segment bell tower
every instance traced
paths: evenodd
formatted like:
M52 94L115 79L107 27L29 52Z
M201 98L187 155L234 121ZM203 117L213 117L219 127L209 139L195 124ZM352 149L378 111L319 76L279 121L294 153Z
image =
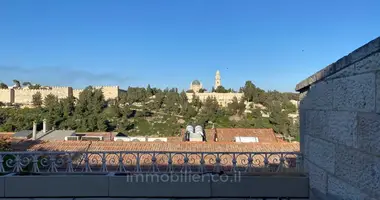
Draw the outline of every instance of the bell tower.
M219 70L216 71L215 79L215 83L214 87L215 89L219 87L220 85L221 87L221 78Z

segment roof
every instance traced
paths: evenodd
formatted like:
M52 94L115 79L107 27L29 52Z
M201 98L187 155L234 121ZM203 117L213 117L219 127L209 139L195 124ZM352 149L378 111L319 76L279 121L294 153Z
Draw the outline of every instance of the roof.
M213 142L215 137L215 131L216 129L217 137L217 142L233 142L235 138L235 137L239 136L246 137L256 137L260 140L258 142L270 143L274 143L278 142L278 141L273 130L274 129L266 129L244 128L216 128L215 130L213 129L206 129L206 136L207 142ZM181 138L186 130L181 130L182 131Z
M268 143L276 143L277 139L273 130L274 129L264 129L244 128L218 128L216 129L217 133L218 142L230 142L234 141L235 137L239 136L248 137L257 137L259 140L259 142Z
M79 136L103 136L103 139L106 140L113 140L114 137L118 135L118 132L77 132L76 135Z
M43 150L48 151L81 151L85 150L92 151L162 151L185 152L297 152L300 150L299 143L246 143L224 142L214 142L210 143L200 142L164 142L160 143L148 142L122 142L100 141L47 141L42 143L33 145L25 150L35 151L39 151Z
M32 135L33 131L31 130L21 130L23 131L16 132L13 136L13 137L26 138L27 138Z
M201 85L200 81L198 80L194 80L193 82L192 80L192 85Z
M265 158L268 158L269 164L278 164L282 155L287 161L289 166L295 163L296 154L300 151L299 143L256 143L256 144L228 142L214 142L210 143L198 142L167 142L163 143L145 142L122 142L100 141L47 141L40 143L33 144L26 150L31 151L66 151L95 152L88 154L89 164L93 167L100 167L105 157L105 162L108 168L117 167L121 158L126 167L133 169L136 162L136 156L140 156L140 167L150 169L151 166L152 154L147 153L135 154L139 152L159 152L155 156L159 167L165 166L161 169L164 170L168 163L168 155L164 152L177 152L179 153L170 154L176 166L184 164L184 156L188 156L190 165L195 166L200 164L202 156L206 161L205 165L211 167L215 167L215 156L220 156L221 162L221 167L225 170L230 170L233 165L240 167L247 167L247 163L250 158L253 159L253 167L265 166ZM113 152L120 152L124 155L120 158L119 153L111 153ZM211 154L199 154L203 152L210 152ZM222 154L212 154L214 151ZM233 158L237 158L234 165ZM103 155L97 152L105 152ZM182 152L194 152L187 154ZM83 164L82 160L77 160ZM287 154L280 154L282 152ZM79 159L84 157L77 157Z
M75 131L73 130L55 130L39 138L41 140L46 140L50 141L51 140L62 141L64 140L66 136L71 136L75 135Z

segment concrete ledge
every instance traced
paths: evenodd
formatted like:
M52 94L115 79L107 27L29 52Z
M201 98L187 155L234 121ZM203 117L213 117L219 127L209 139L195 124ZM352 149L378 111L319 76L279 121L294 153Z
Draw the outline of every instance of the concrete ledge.
M305 88L307 88L311 85L316 83L316 82L320 81L329 76L336 73L341 70L367 57L375 53L380 51L380 37L379 37L357 49L348 55L340 59L334 63L328 66L321 70L304 80L297 84L296 88L294 89L297 91L301 91Z
M108 195L108 177L104 175L43 175L39 176L27 175L25 176L8 176L4 177L5 189L5 197L90 197L88 196L107 197Z
M304 177L300 176L298 177L282 176L242 176L239 181L235 181L233 177L229 177L229 180L225 182L212 182L211 185L212 197L244 197L248 198L253 197L269 198L284 197L305 198L309 198L309 181L308 177Z
M14 175L0 177L0 189L4 189L0 194L0 198L71 198L122 198L120 197L129 198L247 198L252 197L263 198L267 197L272 198L286 197L303 198L308 198L309 190L308 177L299 175L264 175L254 176L226 175L194 174L190 175L170 174L142 174L132 175L128 174L120 175L116 174L100 175L81 175L77 174L59 175L54 174L38 175L23 175Z
M181 197L211 197L210 184L210 175L190 175L168 174L137 174L139 175L123 176L109 176L109 196L112 197Z
M0 198L3 197L5 197L5 191L4 193L5 185L5 178L2 176L0 176Z

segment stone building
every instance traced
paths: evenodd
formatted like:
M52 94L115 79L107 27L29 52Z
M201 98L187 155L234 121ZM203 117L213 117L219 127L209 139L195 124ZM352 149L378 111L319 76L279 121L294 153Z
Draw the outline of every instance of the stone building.
M217 70L215 78L215 82L214 87L215 89L219 87L220 85L221 87L221 78L219 70Z
M199 80L195 80L191 83L190 87L190 91L191 90L194 92L198 93L200 90L201 88L202 90L202 84Z
M199 93L199 90L203 88L202 84L199 80L195 80L191 83L190 88L194 93L186 93L187 97L190 103L192 101L193 95L196 95L203 103L208 97L214 98L218 101L219 105L224 107L228 105L233 99L235 97L239 100L243 97L243 93L221 93L209 92ZM221 83L221 76L219 70L217 70L215 76L214 87L215 89L220 86L222 86Z
M210 97L212 98L215 98L218 102L220 106L224 107L228 105L233 99L235 96L239 101L243 96L245 94L241 93L215 93L214 91L214 93L186 93L187 97L190 103L192 101L193 97L194 94L199 98L201 102L207 101L205 100Z

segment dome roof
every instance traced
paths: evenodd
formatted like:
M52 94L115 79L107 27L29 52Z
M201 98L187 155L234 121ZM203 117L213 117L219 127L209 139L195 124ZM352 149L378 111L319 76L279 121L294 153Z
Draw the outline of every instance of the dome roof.
M195 79L192 83L192 85L201 85L200 81L196 80Z

